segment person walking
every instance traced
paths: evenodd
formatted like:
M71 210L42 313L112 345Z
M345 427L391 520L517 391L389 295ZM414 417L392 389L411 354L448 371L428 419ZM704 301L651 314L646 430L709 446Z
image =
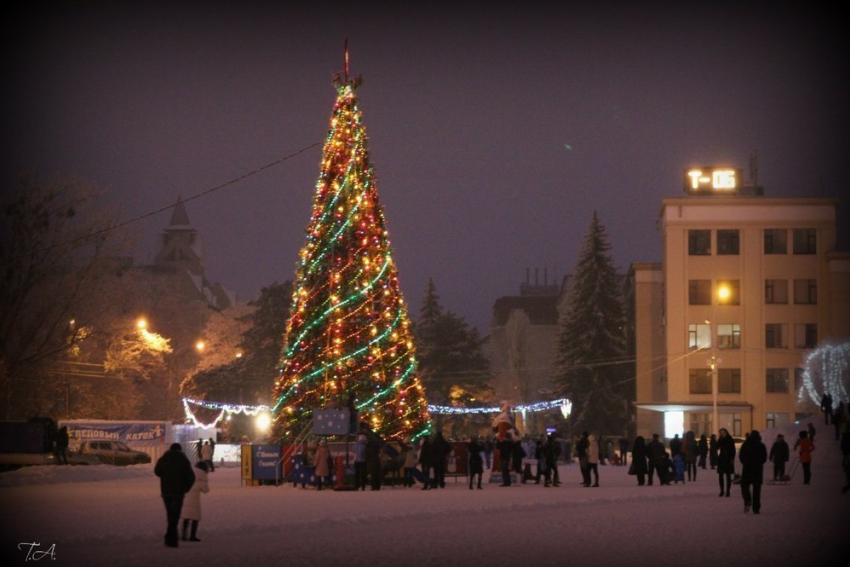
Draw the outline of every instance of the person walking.
M446 462L449 455L453 450L453 448L444 437L442 432L437 432L433 446L433 462L432 464L434 472L434 488L445 488L445 476Z
M353 447L354 461L354 482L355 490L365 491L367 484L367 446L366 448L367 439L366 434L359 434Z
M160 489L167 515L167 529L164 540L167 547L178 547L178 525L185 495L191 488L195 481L195 476L190 461L183 452L180 443L172 443L169 449L157 461L154 471L155 475L160 478Z
M589 482L591 474L594 476L594 483L591 487L599 487L599 475L598 471L599 457L599 444L594 435L591 434L588 438L589 443L587 461L588 472L587 474L588 482L585 486L590 486Z
M840 437L843 424L846 420L845 413L845 409L844 402L840 401L838 405L835 409L832 416L835 433L835 440L840 442ZM58 446L58 439L57 444Z
M632 462L630 466L630 473L637 476L638 486L645 486L645 478L647 471L647 449L645 439L639 435L635 439L632 451Z
M185 497L183 506L181 511L182 525L182 541L189 541L198 542L202 541L197 537L198 524L201 519L201 493L209 493L208 472L208 467L207 463L203 461L198 461L193 469L195 481Z
M404 456L403 468L404 474L404 480L403 485L406 487L413 487L415 483L413 477L413 472L417 463L417 456L414 444L412 443L411 438L407 436L402 444L402 448Z
M769 454L769 459L773 464L773 480L776 481L782 480L785 475L785 466L790 457L790 452L789 447L782 434L778 434L776 440L772 445Z
M68 465L68 451L69 441L68 426L63 426L58 429L55 446L55 456L57 464L61 464Z
M430 489L432 485L431 470L433 463L433 447L429 437L426 436L422 438L418 461L420 465L423 476L423 486L422 490L426 490Z
M378 434L372 431L366 431L365 434L367 438L366 445L366 455L367 471L371 490L375 491L380 490L383 478L383 473L381 463L381 458L382 440Z
M201 460L207 463L209 470L212 470L212 457L213 453L212 448L208 441L205 441L201 448Z
M652 439L647 445L648 471L648 485L653 486L653 474L658 472L659 482L663 483L663 478L661 470L664 455L666 451L664 446L659 437L659 434L654 433Z
M483 451L484 453L486 466L488 470L491 468L491 462L492 456L494 449L494 445L489 435L485 440L483 444Z
M499 440L496 445L498 451L499 463L502 475L502 482L501 486L510 488L511 484L510 470L514 443L510 432L506 432L503 439Z
M518 475L518 479L520 479L520 485L525 483L523 467L523 460L527 455L519 439L519 435L517 431L516 436L516 440L513 444L511 457L512 463L512 468Z
M482 448L475 436L473 436L470 440L467 446L468 460L469 488L472 491L475 478L477 475L477 488L482 489L483 464L482 453Z
M697 476L697 457L699 450L698 443L693 431L688 431L685 435L685 439L683 445L683 452L686 471L688 481L695 481Z
M811 480L811 471L812 453L815 449L815 445L809 437L809 433L806 431L800 431L798 443L799 449L799 458L804 474L804 484L809 485Z
M670 439L669 446L671 459L675 459L676 455L680 454L682 450L682 441L677 432L671 440Z
M210 448L209 458L208 462L209 468L209 472L215 472L214 462L215 448L216 442L214 438L210 437L208 441Z
M576 446L577 454L579 461L583 481L581 484L586 487L590 486L590 476L588 468L589 432L584 431Z
M717 437L715 434L711 434L708 444L709 446L709 462L711 470L715 470L717 465L718 452Z
M734 462L736 451L732 437L729 434L727 429L721 427L717 443L718 452L717 463L717 469L720 487L720 497L724 496L729 497L730 493L731 483L734 472ZM725 489L724 486L724 478L725 480Z
M761 507L761 491L763 480L763 466L767 459L767 452L758 431L753 430L741 447L739 457L742 464L741 483L742 494L744 501L744 512L747 513L751 507L754 514L759 514Z
M561 483L559 477L558 464L558 460L560 456L560 442L551 434L547 436L544 446L544 458L552 480L552 486L557 488Z
M330 476L330 453L325 439L321 439L318 444L314 458L316 482L318 491L322 490L324 481L327 477L327 483L329 487L331 485Z
M830 394L824 391L821 401L821 408L824 415L825 425L830 425L830 420L833 416L833 400Z
M816 430L813 424L809 423L807 427L808 438L810 442L814 443L815 438Z
M706 469L706 464L709 448L708 442L707 438L705 434L701 434L700 438L698 442L698 466L701 468Z

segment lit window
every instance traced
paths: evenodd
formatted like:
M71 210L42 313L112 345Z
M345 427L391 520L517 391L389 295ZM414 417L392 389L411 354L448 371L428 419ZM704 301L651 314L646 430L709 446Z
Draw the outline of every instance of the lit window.
M711 326L707 324L689 324L689 349L709 348L711 345Z
M718 348L723 349L739 349L741 346L741 339L740 324L719 324L717 329L718 337Z

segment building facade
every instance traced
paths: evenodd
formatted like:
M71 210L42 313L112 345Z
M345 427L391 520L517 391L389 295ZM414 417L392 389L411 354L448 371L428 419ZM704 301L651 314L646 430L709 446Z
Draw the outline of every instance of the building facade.
M798 400L804 358L818 345L850 336L850 255L835 250L837 198L769 198L756 194L695 195L663 200L660 215L663 238L663 263L633 265L629 274L635 313L637 374L636 403L637 433L644 436L659 433L669 437L687 430L709 434L724 426L734 435L791 422L810 409Z

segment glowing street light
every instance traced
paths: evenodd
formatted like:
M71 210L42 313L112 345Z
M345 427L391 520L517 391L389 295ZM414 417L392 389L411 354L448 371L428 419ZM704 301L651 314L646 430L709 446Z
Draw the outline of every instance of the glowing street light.
M201 340L198 340L195 345L195 347L198 352L202 352L205 348L205 342Z
M142 317L137 320L136 325L139 330L145 330L147 327L147 320Z
M271 425L271 416L266 410L257 414L255 421L256 428L262 432L268 431Z

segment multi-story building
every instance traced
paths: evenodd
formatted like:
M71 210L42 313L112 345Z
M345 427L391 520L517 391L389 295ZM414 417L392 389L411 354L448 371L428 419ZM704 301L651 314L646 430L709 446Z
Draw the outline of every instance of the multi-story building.
M663 262L659 264L633 264L630 273L631 293L634 302L636 333L636 407L637 433L646 436L656 432L668 437L687 430L709 434L724 426L735 436L750 430L781 425L795 420L805 409L798 400L804 357L824 341L850 336L850 254L835 251L837 198L767 198L759 192L701 192L684 197L664 199L659 217L663 233Z

